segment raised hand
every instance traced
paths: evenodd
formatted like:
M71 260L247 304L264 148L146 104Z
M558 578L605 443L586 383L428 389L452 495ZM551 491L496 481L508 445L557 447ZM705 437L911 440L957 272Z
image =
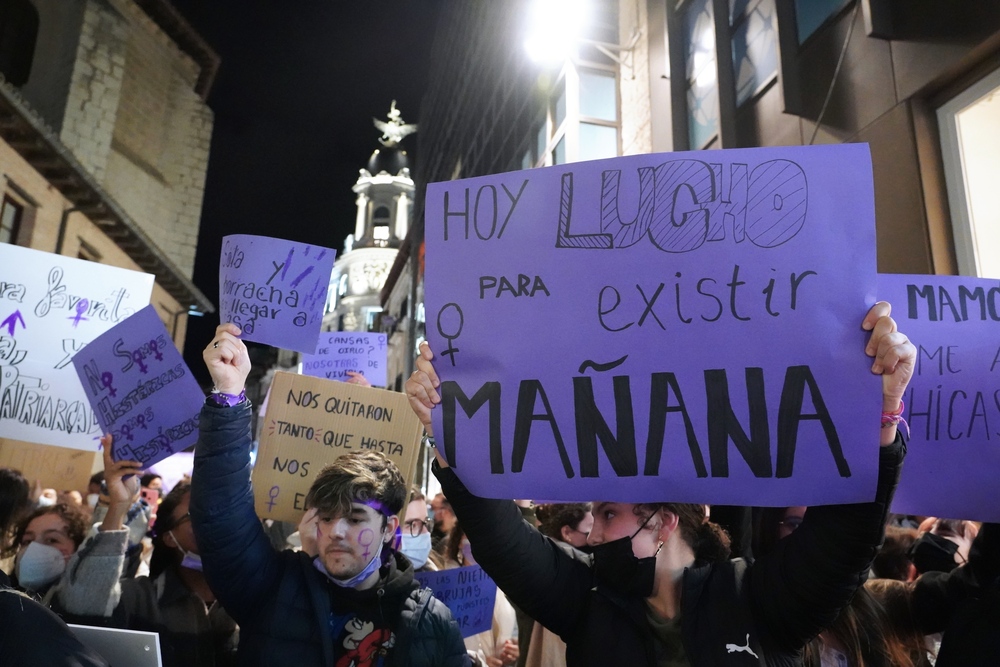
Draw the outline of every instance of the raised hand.
M244 388L246 379L250 371L251 367L247 348L238 337L242 331L233 323L220 324L213 339L204 350L203 357L217 391L228 394L238 395Z
M405 390L411 407L420 420L428 434L432 434L431 417L431 411L441 400L437 391L440 381L432 363L434 355L426 341L421 343L416 364L416 369L405 384Z
M132 504L138 500L140 493L140 476L142 472L142 462L128 460L114 461L112 454L113 437L109 434L105 434L101 439L104 463L105 486L107 487L109 508L104 520L100 527L101 531L122 529L124 518Z

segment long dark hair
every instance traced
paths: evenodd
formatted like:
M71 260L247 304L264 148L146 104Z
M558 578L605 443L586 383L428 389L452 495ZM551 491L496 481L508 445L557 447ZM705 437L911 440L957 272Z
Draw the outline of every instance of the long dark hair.
M534 510L540 523L539 530L544 534L558 541L564 541L560 530L566 525L576 531L580 523L591 509L590 503L559 503L537 505Z
M164 536L177 525L177 520L173 515L176 509L190 492L190 482L182 481L175 485L159 505L156 521L153 530L153 543L154 547L150 561L150 578L154 579L169 567L177 566L182 562L183 556L179 549L173 548L164 543Z
M29 483L20 471L9 468L0 468L0 552L6 551L10 546L10 538L15 526L20 518L30 510L31 506Z
M665 510L676 515L681 538L689 545L698 561L714 562L728 559L730 555L730 537L719 525L708 520L705 505L699 504L667 503L637 504L632 511L643 520L653 513Z

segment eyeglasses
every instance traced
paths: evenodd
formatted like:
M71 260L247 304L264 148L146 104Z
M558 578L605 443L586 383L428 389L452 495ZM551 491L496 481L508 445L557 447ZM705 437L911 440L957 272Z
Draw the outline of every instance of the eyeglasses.
M790 531L794 531L801 525L803 521L803 517L797 516L790 516L779 521L779 525L783 526Z
M430 522L427 520L412 519L404 523L405 528L413 538L424 533L430 530Z

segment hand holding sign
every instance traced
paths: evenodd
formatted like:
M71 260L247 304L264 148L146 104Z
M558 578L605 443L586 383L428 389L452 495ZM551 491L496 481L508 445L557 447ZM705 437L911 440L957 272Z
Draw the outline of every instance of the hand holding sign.
M237 395L244 389L246 379L251 369L248 351L240 337L241 331L235 324L223 323L217 327L215 336L203 352L203 358L211 376L216 390L226 394Z

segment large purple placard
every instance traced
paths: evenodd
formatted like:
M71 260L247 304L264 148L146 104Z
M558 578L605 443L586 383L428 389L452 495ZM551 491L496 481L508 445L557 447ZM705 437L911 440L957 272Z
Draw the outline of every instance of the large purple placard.
M875 295L874 206L870 154L866 144L813 147L746 149L624 157L430 185L426 199L426 292L428 336L442 380L442 405L433 412L438 444L472 492L489 497L540 497L557 500L675 501L767 505L823 504L871 500L876 485L881 381L871 374L860 324Z
M907 459L893 505L894 512L985 521L1000 521L1000 504L996 480L1000 479L1000 280L947 276L879 274L878 297L893 303L893 315L901 331L917 346L918 358L914 375L904 398L904 415L910 426Z
M98 337L72 358L74 366L103 431L114 435L113 452L115 460L137 460L148 466L194 444L198 436L198 421L204 395L180 355L153 306L148 306Z
M252 235L231 235L224 238L220 266L220 318L222 322L233 322L242 329L242 339L306 353L316 352L335 254L335 250L286 240Z
M348 370L362 374L372 386L386 387L386 371L387 351L386 334L365 332L325 332L320 335L320 341L315 354L305 354L302 358L302 374L340 381L351 380Z
M417 572L414 577L423 586L429 588L438 599L445 603L459 627L463 637L469 637L488 630L492 627L493 616L497 587L491 578L477 565L467 567L438 571Z

